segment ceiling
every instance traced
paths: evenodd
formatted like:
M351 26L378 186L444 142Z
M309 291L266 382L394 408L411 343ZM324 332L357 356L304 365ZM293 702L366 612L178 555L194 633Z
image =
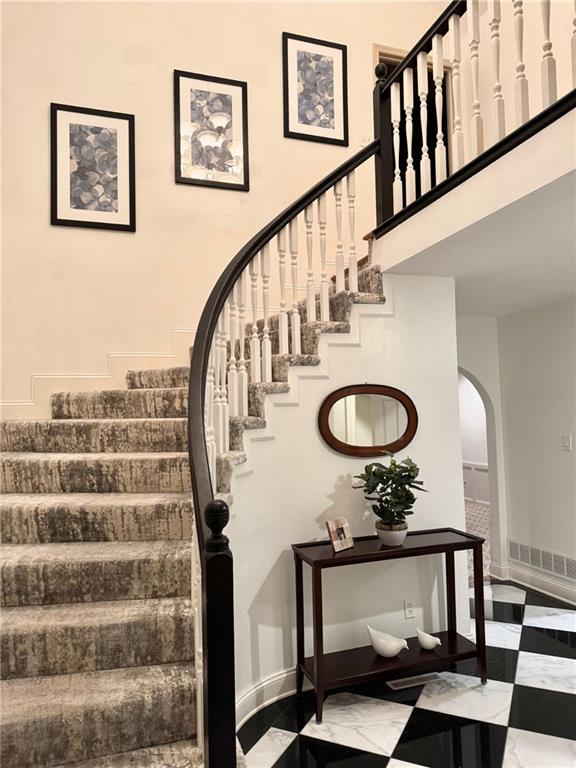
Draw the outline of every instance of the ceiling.
M395 266L389 271L400 274L452 276L456 279L457 314L471 316L504 316L576 296L576 170L565 175Z

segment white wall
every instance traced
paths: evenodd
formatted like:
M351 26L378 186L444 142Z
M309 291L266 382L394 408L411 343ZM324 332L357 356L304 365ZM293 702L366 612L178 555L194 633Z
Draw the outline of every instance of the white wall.
M352 489L353 478L369 460L338 455L323 443L316 428L317 410L326 395L340 386L367 381L391 385L407 392L419 410L419 428L413 441L399 456L410 456L421 466L421 476L429 492L420 495L409 523L412 529L448 526L464 529L454 298L454 285L451 279L394 276L394 315L387 315L391 305L355 308L352 323L357 331L361 314L361 345L346 347L349 338L325 335L322 340L323 365L328 363L329 379L319 378L316 370L312 378L298 382L298 406L270 408L267 418L277 439L255 442L256 433L247 433L248 468L254 474L235 478L233 515L228 529L236 565L237 689L240 698L239 718L270 695L289 690L294 678L285 676L295 664L293 563L291 543L326 537L325 521L342 515L350 521L354 536L373 532L374 518L360 491ZM414 636L416 627L432 630L445 628L442 563L440 556L330 570L325 576L325 641L327 651L366 644L366 622L401 636ZM457 553L458 615L460 631L468 632L467 579L465 556ZM412 597L418 610L416 620L404 620L403 600ZM310 594L306 570L306 596Z
M372 138L372 44L377 41L407 50L441 12L444 2L328 3L97 3L3 3L3 297L3 399L28 399L30 373L103 372L108 352L168 352L171 328L195 327L205 298L219 274L240 247L276 213ZM133 234L49 226L49 105L51 101L136 114L137 233ZM248 81L251 191L247 194L174 184L172 74L175 68ZM283 139L282 109L281 32L288 31L348 44L350 144L347 148ZM359 234L373 227L372 178L358 188Z
M461 437L463 461L466 463L487 464L486 415L482 400L477 390L470 381L460 374L459 379L459 396Z
M563 302L498 319L499 357L501 376L502 406L506 441L509 535L515 541L576 558L576 452L561 450L561 434L576 434L576 358L575 302Z

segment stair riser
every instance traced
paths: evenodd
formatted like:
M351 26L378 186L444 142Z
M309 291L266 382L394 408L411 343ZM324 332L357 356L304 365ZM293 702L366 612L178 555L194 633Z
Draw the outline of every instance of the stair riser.
M71 457L67 459L40 459L32 456L16 460L6 454L2 460L2 477L4 493L125 493L186 492L191 490L187 456L166 458L141 457L128 459L120 455L90 460Z
M70 768L205 768L201 749L190 740L166 744L140 750L119 754L73 764Z
M18 422L5 422L0 424L0 450L20 452L59 452L66 453L107 452L165 452L187 451L187 427L186 420L151 419L143 422L126 420L120 421L111 420L76 422L62 420Z
M127 371L126 380L128 389L166 388L183 387L187 387L189 379L189 368L181 367L173 367L175 368L140 370Z
M182 418L187 416L187 389L182 388L174 389L143 389L121 390L85 393L57 393L52 396L52 417L56 419L82 419L157 418Z
M187 501L141 506L132 505L107 507L92 504L86 507L59 505L49 506L28 504L24 501L1 510L0 530L3 543L10 544L72 542L120 541L191 540L193 516L191 502Z
M5 609L5 625L0 636L1 663L0 672L3 679L53 675L150 665L193 660L193 619L190 601L175 606L174 601L166 601L171 605L164 607L161 600L148 615L139 615L120 621L112 619L108 622L100 620L97 625L78 626L71 623L63 626L47 624L40 613L37 628L10 629L9 612L19 609Z
M112 559L89 561L12 562L8 559L2 567L2 583L1 604L5 606L15 606L139 599L162 597L189 597L191 586L191 569L190 554L186 553L168 554L152 559L116 560Z
M195 700L192 674L188 679L181 677L167 677L145 695L100 703L90 708L89 703L75 717L56 715L51 708L47 714L36 710L24 721L5 723L2 729L2 768L43 768L168 742L192 738L195 734Z

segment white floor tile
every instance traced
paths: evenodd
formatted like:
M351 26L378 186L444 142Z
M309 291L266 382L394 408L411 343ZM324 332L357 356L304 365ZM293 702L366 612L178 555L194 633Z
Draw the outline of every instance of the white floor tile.
M576 660L572 659L535 653L530 653L520 651L518 661L515 682L521 685L550 690L576 695ZM576 715L576 701L575 703L575 717Z
M410 763L392 758L389 762L387 768L424 768L426 767L419 764Z
M271 768L278 759L290 745L297 735L294 733L275 728L270 728L265 734L252 748L246 755L246 764L247 768Z
M572 632L576 632L576 610L563 609L547 607L526 605L524 616L524 625L568 631Z
M510 728L508 732L505 753L502 768L574 768L576 764L576 742L556 737Z
M413 710L412 706L346 693L328 696L325 702L322 723L318 724L314 715L301 732L304 735L372 753L390 756L392 753Z
M491 646L518 650L520 645L522 626L518 624L512 624L500 622L486 621L485 624L486 646ZM476 640L474 619L471 622L471 635L474 642Z
M422 691L416 706L424 709L501 725L507 725L513 692L513 684L488 679L487 685L483 685L478 678L448 672L439 674L439 679L426 685Z
M524 604L526 600L526 591L513 586L496 584L484 584L484 599L487 601L505 602L519 604ZM469 597L474 598L474 588L469 588Z

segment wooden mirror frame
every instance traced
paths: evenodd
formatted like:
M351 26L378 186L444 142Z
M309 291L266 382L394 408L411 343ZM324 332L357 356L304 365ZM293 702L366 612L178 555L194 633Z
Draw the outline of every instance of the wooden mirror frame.
M321 404L318 414L318 429L324 441L334 450L345 455L360 457L373 457L389 453L395 453L405 448L414 438L418 425L418 415L415 405L409 396L401 390L386 385L368 384L359 384L340 388L329 394ZM377 446L356 446L337 439L330 429L329 422L329 416L332 406L338 401L348 396L358 394L374 394L390 397L400 402L404 407L407 413L407 426L403 434L396 440L385 445Z

